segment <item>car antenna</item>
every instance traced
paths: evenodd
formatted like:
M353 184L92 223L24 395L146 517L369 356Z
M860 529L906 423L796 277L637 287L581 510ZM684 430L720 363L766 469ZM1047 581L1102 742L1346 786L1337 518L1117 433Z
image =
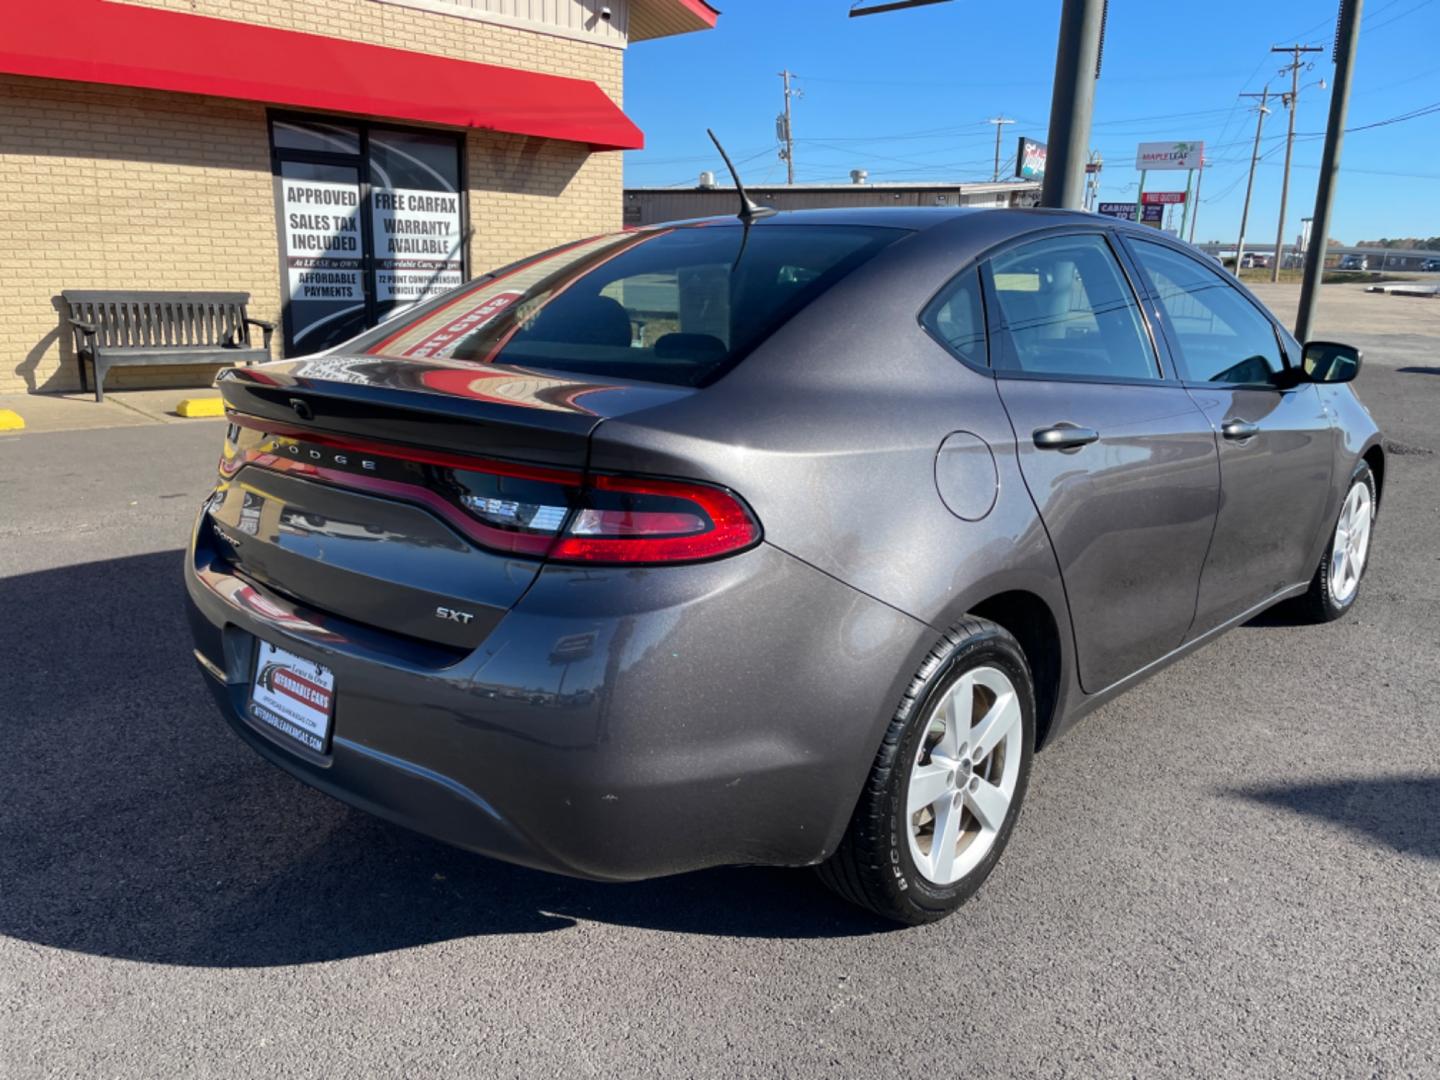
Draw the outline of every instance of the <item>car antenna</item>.
M737 170L713 130L707 127L707 133L722 157L735 183L741 202L741 207L737 217L748 226L754 220L774 215L777 211L772 207L767 207L756 204L748 195Z

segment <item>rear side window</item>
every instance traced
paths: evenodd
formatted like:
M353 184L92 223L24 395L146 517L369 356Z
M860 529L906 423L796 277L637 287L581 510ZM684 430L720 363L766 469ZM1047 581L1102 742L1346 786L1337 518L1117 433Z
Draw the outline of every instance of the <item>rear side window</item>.
M889 228L831 225L758 225L748 230L728 223L652 230L603 237L545 255L457 290L447 301L405 321L388 325L364 351L379 355L514 364L606 378L625 378L684 385L703 385L740 360L793 315L906 232Z
M1006 340L993 361L995 367L1034 374L1120 381L1149 380L1159 378L1158 362L1129 284L1104 238L1096 235L1068 235L1034 241L1003 252L991 259L990 268Z
M924 315L924 324L954 352L971 365L983 367L988 363L984 315L978 270L972 269L955 278L936 299Z
M1185 380L1245 385L1270 385L1285 365L1273 325L1244 295L1219 274L1191 258L1162 245L1136 239L1132 243L1137 261L1148 277L1178 346L1178 365Z

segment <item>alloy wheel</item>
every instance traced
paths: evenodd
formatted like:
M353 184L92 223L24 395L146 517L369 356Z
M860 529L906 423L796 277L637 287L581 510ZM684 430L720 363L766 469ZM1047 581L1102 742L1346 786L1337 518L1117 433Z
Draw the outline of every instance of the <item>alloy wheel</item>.
M935 885L950 886L975 868L994 846L1014 798L1021 763L1022 712L1015 686L1007 675L997 667L983 666L964 673L933 706L909 776L906 810L910 856L920 874Z
M1369 486L1362 480L1353 484L1342 508L1333 538L1329 572L1329 585L1331 594L1337 604L1343 605L1349 602L1357 590L1367 557L1373 518L1373 502Z

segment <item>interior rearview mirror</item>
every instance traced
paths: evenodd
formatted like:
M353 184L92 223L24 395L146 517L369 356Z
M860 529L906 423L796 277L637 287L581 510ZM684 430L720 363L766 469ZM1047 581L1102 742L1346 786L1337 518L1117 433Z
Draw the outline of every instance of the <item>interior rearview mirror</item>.
M1317 383L1342 383L1352 381L1360 371L1362 355L1359 349L1340 343L1321 341L1310 341L1303 348L1303 371L1308 380Z

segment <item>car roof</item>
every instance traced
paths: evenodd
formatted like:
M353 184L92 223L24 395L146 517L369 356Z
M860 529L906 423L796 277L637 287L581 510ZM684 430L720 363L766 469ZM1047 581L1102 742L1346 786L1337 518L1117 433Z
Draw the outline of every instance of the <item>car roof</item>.
M976 215L1002 214L1014 217L1017 231L1051 224L1117 222L1088 212L1046 208L944 207L841 207L837 208L780 211L752 222L753 227L772 227L778 225L843 225L885 227L919 231ZM741 225L736 215L718 215L709 217L672 221L644 227L649 228L692 226Z

